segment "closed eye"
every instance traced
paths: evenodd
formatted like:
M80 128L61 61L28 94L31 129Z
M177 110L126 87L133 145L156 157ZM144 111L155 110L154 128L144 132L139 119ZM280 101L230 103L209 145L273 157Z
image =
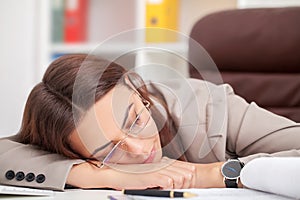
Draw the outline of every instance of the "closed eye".
M126 110L123 122L121 127L122 129L126 129L128 125L129 124L131 123L129 122L131 117L130 117L131 115L129 114L133 111L131 111L134 104L132 103L131 103Z

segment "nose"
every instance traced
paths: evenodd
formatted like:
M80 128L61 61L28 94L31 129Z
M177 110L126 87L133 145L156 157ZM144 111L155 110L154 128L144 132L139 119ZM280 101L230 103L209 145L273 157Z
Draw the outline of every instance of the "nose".
M127 151L129 152L135 154L133 155L149 154L151 150L152 146L153 148L154 141L150 139L133 138L129 137L127 137L125 143L126 141Z

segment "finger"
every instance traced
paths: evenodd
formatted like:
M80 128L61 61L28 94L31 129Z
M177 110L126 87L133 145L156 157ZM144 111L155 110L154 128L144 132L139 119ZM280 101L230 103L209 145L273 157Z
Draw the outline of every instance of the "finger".
M153 184L150 184L150 187L158 187L164 189L173 189L174 182L172 178L170 176L163 173L156 173L152 175L151 175L149 179L147 179L147 182L150 178L150 182Z
M183 188L189 188L194 187L196 179L196 168L195 164L181 161L175 161L171 165L164 169L174 171L178 173L180 173L180 175L184 177L184 181L182 187ZM176 184L180 179L176 179L175 181L175 187L178 187L178 184Z
M173 180L173 187L178 189L189 188L193 185L193 175L190 171L183 168L179 169L177 166L175 169L169 169L169 168L164 171L165 175L170 176Z
M185 180L185 178L183 174L177 171L173 171L172 169L165 169L167 170L163 171L164 172L166 176L168 176L173 180L173 184L172 185L173 189L181 189L183 187Z
M190 171L183 168L175 167L171 166L167 168L158 172L161 174L170 177L173 181L173 189L174 187L179 189L184 188L188 188L191 182L192 175Z

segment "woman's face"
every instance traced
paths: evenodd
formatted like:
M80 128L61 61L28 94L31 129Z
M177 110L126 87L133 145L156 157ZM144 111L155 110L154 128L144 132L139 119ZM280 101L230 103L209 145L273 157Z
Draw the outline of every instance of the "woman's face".
M70 143L73 150L87 158L96 158L101 161L105 158L106 163L131 164L158 162L162 158L161 144L156 125L149 111L136 91L123 85L117 85L103 97L98 101L94 105L86 114L73 132L70 137ZM110 151L114 148L113 153Z

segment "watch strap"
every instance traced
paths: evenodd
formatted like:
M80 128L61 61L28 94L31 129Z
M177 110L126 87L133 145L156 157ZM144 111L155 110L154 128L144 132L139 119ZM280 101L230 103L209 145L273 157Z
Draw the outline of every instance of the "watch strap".
M224 183L225 181L226 188L238 188L238 179L228 179L224 178Z

